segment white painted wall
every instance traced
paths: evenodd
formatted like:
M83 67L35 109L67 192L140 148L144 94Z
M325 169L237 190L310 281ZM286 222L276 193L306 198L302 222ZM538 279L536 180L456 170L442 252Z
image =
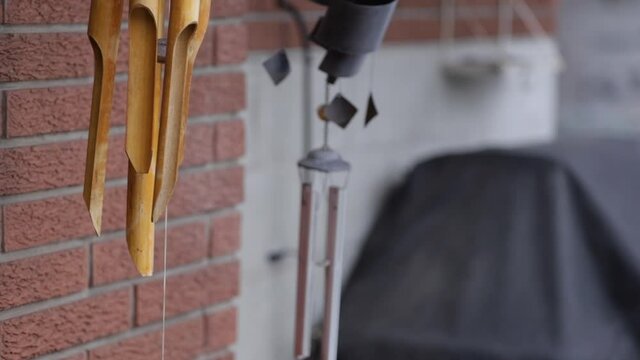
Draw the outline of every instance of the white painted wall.
M519 40L511 46L510 52L524 56L531 65L527 70L510 68L498 78L468 87L453 86L441 75L438 46L432 45L401 45L384 47L377 55L375 68L376 76L374 88L381 116L364 130L362 112L345 132L332 127L332 144L353 166L348 196L346 261L349 269L387 189L399 181L416 162L443 152L497 145L512 145L550 140L556 134L556 75L551 67L552 45L544 40ZM241 360L292 360L292 348L296 261L292 258L276 264L269 264L267 254L277 248L296 248L298 223L299 182L295 164L302 155L302 145L301 54L297 51L289 51L293 66L292 76L275 89L260 65L269 54L252 53L247 69L249 85L248 154L246 169L246 202L244 206L242 265L242 291L240 301L240 334L237 357ZM359 77L345 81L341 86L343 93L361 107L363 112L369 89L369 69L365 68ZM323 75L317 71L314 83L314 107L323 100ZM492 44L459 44L462 50L491 49ZM321 132L319 125L313 132L318 145ZM318 50L315 54L316 63L323 54Z

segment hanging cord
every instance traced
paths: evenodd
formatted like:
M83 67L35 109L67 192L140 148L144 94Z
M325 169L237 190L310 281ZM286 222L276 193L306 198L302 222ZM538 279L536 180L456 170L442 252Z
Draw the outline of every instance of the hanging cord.
M312 104L312 95L311 91L313 83L313 78L312 67L313 57L311 51L311 43L308 35L309 31L308 27L303 15L298 7L289 0L278 0L278 5L291 16L297 29L298 34L302 41L303 65L303 110L304 126L303 141L303 145L305 153L311 150L312 142L313 113Z
M528 31L532 34L538 37L551 38L538 18L529 5L524 0L508 0L513 8L514 13L522 19ZM564 59L557 46L554 45L553 64L559 72L564 69L565 65Z
M324 131L323 148L328 148L329 128L329 119L324 119ZM328 80L327 80L325 84L325 107L329 105L330 91L330 84Z
M163 287L162 310L162 329L161 352L161 359L164 360L165 358L165 344L166 322L166 300L167 278L167 245L168 241L167 230L167 222L168 206L165 211L164 228L164 242L163 265Z

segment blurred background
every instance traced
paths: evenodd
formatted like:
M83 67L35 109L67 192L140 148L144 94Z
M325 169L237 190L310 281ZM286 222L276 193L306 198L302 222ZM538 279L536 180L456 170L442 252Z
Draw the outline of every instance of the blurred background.
M490 148L510 149L587 137L598 143L615 137L634 138L638 128L637 84L638 50L635 43L640 27L633 19L640 8L638 1L573 0L553 1L526 1L539 22L532 24L515 14L510 34L501 33L499 3L494 1L459 1L455 20L456 40L442 39L440 29L445 19L437 1L401 1L383 48L370 58L359 76L339 81L339 90L362 108L371 88L377 98L380 117L363 129L363 114L359 114L347 130L332 128L331 143L353 166L349 184L346 223L345 279L349 278L366 239L376 237L371 233L388 193L399 185L417 164L440 155L463 153ZM249 82L249 112L247 170L247 196L243 226L245 245L242 250L243 268L240 322L239 354L242 359L260 358L280 359L289 358L293 344L296 271L295 257L274 262L265 261L269 252L296 249L299 211L299 180L294 165L305 149L304 132L310 132L313 145L320 146L322 130L317 120L311 129L304 126L303 55L300 49L288 50L293 66L291 78L275 89L260 65L272 53L271 49L252 52L248 62ZM447 65L497 58L506 53L513 60L496 74L462 75L462 79L447 73ZM314 70L311 88L314 108L324 100L323 73ZM313 48L313 70L322 58L323 50ZM458 227L470 226L471 219L458 218ZM418 358L403 355L394 358ZM504 226L488 222L487 226ZM489 202L486 211L492 212Z

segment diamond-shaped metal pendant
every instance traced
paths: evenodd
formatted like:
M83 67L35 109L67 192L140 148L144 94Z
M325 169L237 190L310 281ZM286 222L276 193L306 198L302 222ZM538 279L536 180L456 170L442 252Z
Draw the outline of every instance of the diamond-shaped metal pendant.
M365 119L365 127L375 118L379 115L378 110L374 100L373 93L371 93L368 100L367 111Z
M341 127L346 128L354 117L358 110L352 103L343 96L341 94L337 94L331 102L325 109L326 115L330 121L332 121Z
M290 62L286 53L285 50L280 50L274 55L265 61L263 65L269 75L276 86L280 84L284 80L287 78L291 71Z

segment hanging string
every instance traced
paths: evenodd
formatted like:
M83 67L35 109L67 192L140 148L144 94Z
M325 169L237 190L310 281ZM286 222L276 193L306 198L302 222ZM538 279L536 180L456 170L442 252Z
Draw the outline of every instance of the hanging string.
M163 265L163 287L162 310L162 329L161 352L161 359L164 360L165 358L165 344L166 322L166 300L167 278L167 245L168 241L167 230L167 222L168 206L165 211L164 228L164 242Z
M324 133L323 144L323 148L328 148L329 128L329 119L324 119ZM325 106L326 108L329 104L330 92L330 84L328 80L325 83Z

